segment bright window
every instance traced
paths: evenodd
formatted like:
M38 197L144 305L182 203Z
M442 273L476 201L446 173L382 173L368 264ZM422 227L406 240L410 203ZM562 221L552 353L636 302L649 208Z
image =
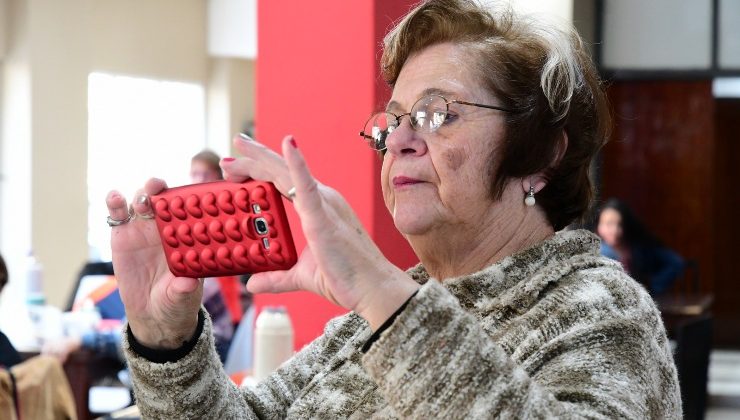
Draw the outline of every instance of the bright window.
M197 84L154 80L97 73L92 73L88 80L88 228L88 239L91 259L111 260L110 229L103 222L108 213L105 204L105 197L110 189L117 189L130 201L137 189L142 187L149 177L163 178L171 186L186 184L189 179L190 158L205 147L205 97L203 87Z

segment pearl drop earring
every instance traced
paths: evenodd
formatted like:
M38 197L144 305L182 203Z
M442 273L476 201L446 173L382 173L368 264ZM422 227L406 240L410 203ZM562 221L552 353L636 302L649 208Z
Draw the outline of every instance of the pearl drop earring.
M535 205L536 201L534 195L534 187L530 185L529 191L526 195L524 202L525 202L526 206L531 207Z

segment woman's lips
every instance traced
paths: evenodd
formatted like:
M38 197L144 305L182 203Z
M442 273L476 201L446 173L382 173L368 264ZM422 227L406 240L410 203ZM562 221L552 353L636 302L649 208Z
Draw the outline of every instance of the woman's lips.
M392 179L393 185L394 187L399 188L416 184L423 182L417 179L404 176L397 176Z

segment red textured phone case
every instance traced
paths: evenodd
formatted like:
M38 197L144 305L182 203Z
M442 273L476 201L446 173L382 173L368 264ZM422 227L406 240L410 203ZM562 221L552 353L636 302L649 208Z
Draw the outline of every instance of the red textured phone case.
M170 270L174 275L193 278L225 276L288 269L296 263L297 255L282 201L282 197L271 183L251 180L241 183L219 181L171 188L151 197L157 226Z

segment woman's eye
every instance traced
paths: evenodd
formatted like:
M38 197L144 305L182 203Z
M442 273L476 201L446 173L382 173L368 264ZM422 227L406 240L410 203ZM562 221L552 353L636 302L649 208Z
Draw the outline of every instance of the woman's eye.
M449 124L457 120L458 119L458 115L450 112L448 110L443 116L442 120L442 124Z
M430 117L428 124L429 124L430 128L434 129L438 128L444 124L447 118L447 114L446 111L434 111L429 113Z

